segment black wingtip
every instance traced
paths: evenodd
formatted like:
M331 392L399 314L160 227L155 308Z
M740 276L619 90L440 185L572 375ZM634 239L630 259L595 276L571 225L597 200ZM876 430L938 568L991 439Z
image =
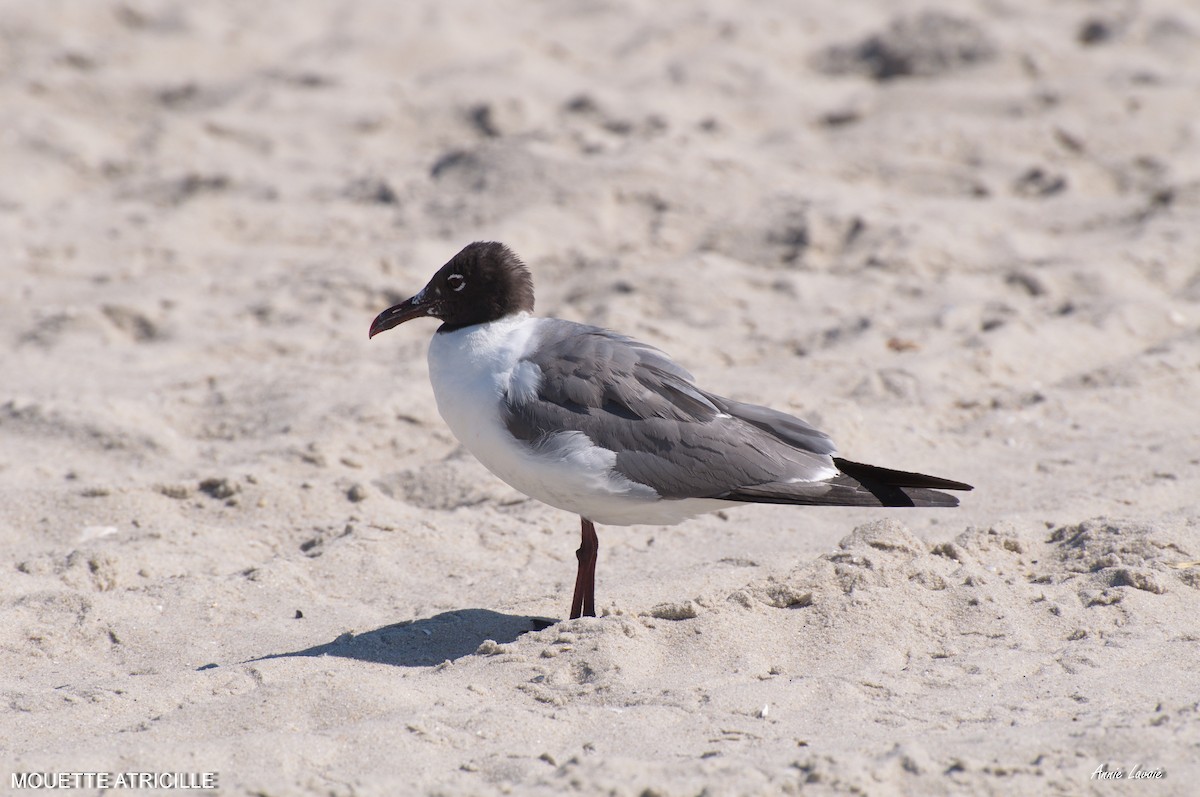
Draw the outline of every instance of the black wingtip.
M896 470L855 462L838 457L833 457L834 465L845 474L866 484L870 482L878 483L889 487L963 491L970 491L974 489L972 485L957 481L918 473Z

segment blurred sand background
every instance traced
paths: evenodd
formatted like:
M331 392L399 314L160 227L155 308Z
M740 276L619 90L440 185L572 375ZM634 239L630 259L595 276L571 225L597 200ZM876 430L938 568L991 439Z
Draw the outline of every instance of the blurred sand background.
M916 2L494 2L239 2L2 0L0 21L0 778L14 771L218 771L222 794L618 794L1188 794L1200 775L1200 567L1200 365L1200 6L1163 0ZM541 313L613 327L667 350L715 392L792 411L832 434L846 457L965 480L978 486L957 511L742 507L673 527L602 528L597 600L604 615L530 632L532 617L564 618L574 577L577 519L516 495L461 450L437 416L423 358L434 323L419 321L367 342L371 317L415 290L464 243L504 240L532 266ZM1154 783L1098 782L1091 773L1101 767L1165 771Z

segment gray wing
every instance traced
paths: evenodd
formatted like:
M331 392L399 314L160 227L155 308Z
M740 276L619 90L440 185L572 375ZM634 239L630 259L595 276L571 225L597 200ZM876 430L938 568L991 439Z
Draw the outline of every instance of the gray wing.
M820 481L837 473L831 455L836 449L828 436L799 419L777 411L716 396L697 387L691 374L654 348L609 331L563 321L546 321L525 363L535 366L536 383L506 397L505 419L509 432L532 445L562 431L584 432L596 445L616 452L615 470L631 480L649 486L667 499L731 497L742 488L786 484L797 500L802 483L823 496L833 487Z

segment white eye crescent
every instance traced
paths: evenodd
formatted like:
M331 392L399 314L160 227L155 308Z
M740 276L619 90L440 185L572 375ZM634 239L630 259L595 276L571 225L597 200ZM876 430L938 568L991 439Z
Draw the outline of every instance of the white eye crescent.
M447 278L447 284L453 291L457 292L465 288L465 278L459 274L450 274Z

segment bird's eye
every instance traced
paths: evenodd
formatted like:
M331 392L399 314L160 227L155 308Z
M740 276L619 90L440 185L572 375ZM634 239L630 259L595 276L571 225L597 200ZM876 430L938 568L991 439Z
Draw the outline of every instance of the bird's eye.
M450 274L447 278L447 284L450 289L456 292L461 291L465 286L465 278L459 274Z

